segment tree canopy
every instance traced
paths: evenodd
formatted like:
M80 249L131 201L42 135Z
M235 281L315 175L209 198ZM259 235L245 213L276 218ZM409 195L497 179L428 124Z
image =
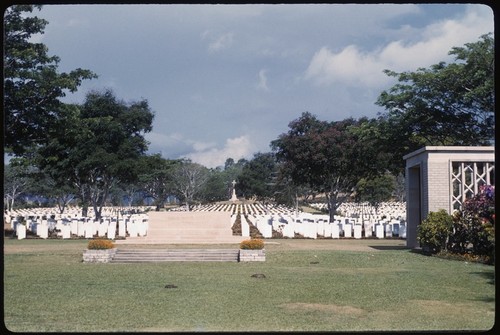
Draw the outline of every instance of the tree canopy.
M80 106L74 105L65 107L65 118L49 131L50 139L39 151L39 164L52 178L63 185L69 182L77 189L84 206L91 204L94 208L96 217L100 217L101 209L105 202L111 188L119 182L134 182L137 178L139 159L146 152L148 144L144 137L145 133L151 130L151 126L154 115L145 100L128 104L118 100L110 89L103 92L94 91L87 94L85 102Z
M243 166L241 173L238 178L238 190L247 198L255 197L258 199L269 199L274 198L274 193L275 189L274 187L277 170L277 164L275 156L273 153L259 153L261 152L255 154L253 158Z
M30 42L30 38L37 34L43 34L47 21L36 17L23 15L31 12L36 8L41 10L41 6L25 5L15 5L6 9L4 17L4 112L5 122L9 126L4 128L4 146L7 152L16 155L23 155L31 148L46 140L47 132L57 120L61 104L59 99L65 96L66 91L75 92L83 80L97 77L91 71L78 68L68 73L61 73L57 71L60 59L56 56L49 56L47 47L43 44Z
M189 160L184 160L173 169L173 185L177 195L180 199L186 203L187 210L189 211L192 203L196 200L209 178L209 172L207 168L197 163L194 163Z
M145 195L152 198L157 211L158 211L164 206L166 198L170 195L174 194L173 174L174 168L182 162L178 160L168 160L162 157L158 154L153 155L148 155L141 158L139 173L138 189L142 189Z
M364 176L378 173L380 168L377 154L368 141L363 141L363 137L353 130L367 120L348 119L341 121L333 122L321 121L309 112L305 112L300 117L289 124L289 131L281 135L271 143L278 159L282 164L283 173L290 176L295 185L307 185L314 190L323 193L327 196L331 221L342 200L350 195L359 179Z
M442 62L426 68L420 68L413 72L398 73L390 70L384 72L389 76L397 78L398 83L388 90L382 92L375 103L385 108L387 112L379 116L381 138L385 141L386 151L394 153L396 159L402 162L402 156L425 145L494 145L495 128L494 65L494 41L491 34L480 36L480 40L474 43L468 43L463 47L453 47L449 54L455 56L455 62L449 64Z

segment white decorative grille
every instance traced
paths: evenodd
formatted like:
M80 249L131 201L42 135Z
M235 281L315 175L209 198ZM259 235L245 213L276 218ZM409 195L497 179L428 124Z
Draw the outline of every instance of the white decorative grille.
M460 209L464 201L472 197L477 194L481 185L494 185L494 162L452 162L451 178L452 186L452 195L451 193L452 209L456 210Z

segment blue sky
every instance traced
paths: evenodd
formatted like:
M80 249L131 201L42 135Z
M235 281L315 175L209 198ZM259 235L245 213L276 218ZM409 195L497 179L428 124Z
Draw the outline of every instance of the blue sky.
M288 129L288 123L308 110L320 119L331 121L363 116L374 117L383 110L374 104L381 91L392 86L395 81L382 73L384 69L411 71L442 61L453 61L447 54L452 47L475 41L483 34L494 31L493 12L488 6L477 4L430 4L426 5L406 4L303 4L263 5L47 5L35 14L49 21L44 34L33 38L47 45L50 54L61 57L59 71L69 71L78 67L93 70L100 78L84 82L77 93L66 96L65 101L81 103L89 90L111 88L118 98L128 101L146 99L155 114L152 132L145 136L150 142L149 153L160 153L166 158L189 158L208 167L222 166L227 158L252 158L254 153L270 151L269 143Z

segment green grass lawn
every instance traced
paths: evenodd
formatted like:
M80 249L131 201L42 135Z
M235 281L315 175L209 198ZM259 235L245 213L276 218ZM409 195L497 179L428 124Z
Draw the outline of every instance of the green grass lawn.
M385 242L385 248L370 249L371 241L312 240L287 240L280 244L266 245L266 262L234 263L182 262L143 264L82 264L82 252L86 247L86 240L16 240L4 239L4 323L9 330L16 332L168 331L355 331L392 330L488 330L494 325L495 306L494 266L428 257L402 248L391 248L391 244L402 242ZM365 251L337 249L342 244L347 246L362 242L367 246ZM264 274L266 278L252 278L255 273ZM164 288L171 283L178 288Z

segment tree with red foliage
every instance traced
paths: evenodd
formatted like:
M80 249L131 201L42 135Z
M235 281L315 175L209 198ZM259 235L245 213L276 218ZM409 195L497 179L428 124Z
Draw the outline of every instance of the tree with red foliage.
M276 153L277 158L282 164L282 173L289 176L295 185L309 187L319 193L324 193L328 200L328 206L331 222L337 209L344 200L351 195L357 182L362 178L371 176L384 172L383 163L379 158L377 150L374 150L372 137L360 130L360 126L368 123L367 119L354 120L353 118L333 122L321 121L309 112L304 112L301 117L289 123L289 131L279 136L277 140L271 141L271 146Z

